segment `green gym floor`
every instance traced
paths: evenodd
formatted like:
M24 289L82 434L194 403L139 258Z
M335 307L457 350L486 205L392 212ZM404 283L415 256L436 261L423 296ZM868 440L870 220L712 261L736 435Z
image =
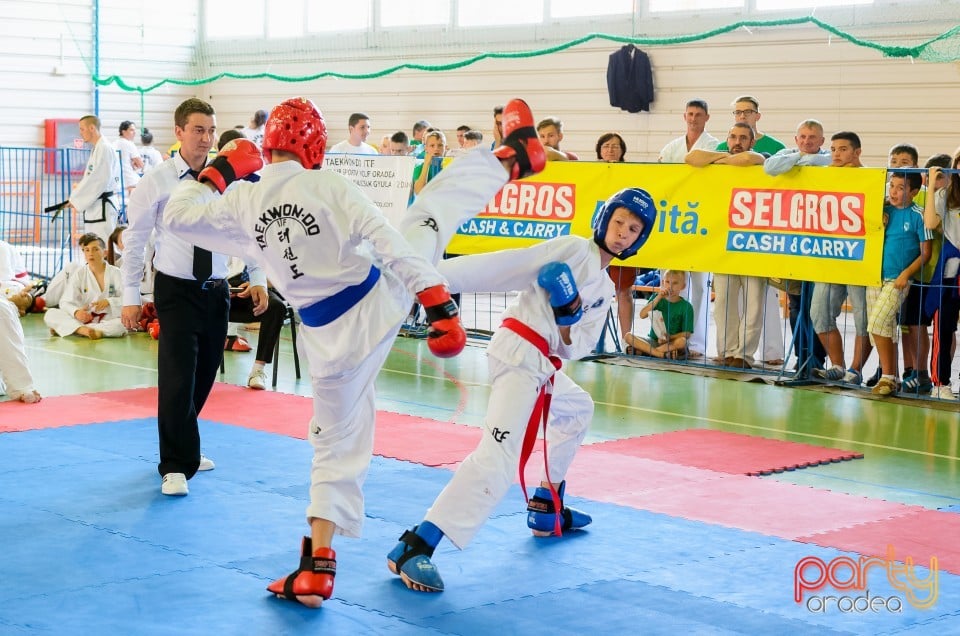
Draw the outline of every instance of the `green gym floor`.
M841 492L938 509L960 504L957 404L902 399L872 400L865 391L840 393L824 387L781 387L762 382L737 381L732 374L702 374L669 370L654 363L641 366L582 361L566 364L566 372L593 395L597 408L587 443L692 428L706 428L864 452L866 458L778 474L770 478ZM422 340L400 337L377 383L378 409L470 425L481 424L489 392L483 344L471 344L460 357L444 361L430 356ZM31 314L23 320L27 353L38 390L44 397L156 386L156 342L144 333L93 342L85 339L51 337L40 316ZM277 391L310 396L307 361L301 356L302 378L295 379L289 327L282 334ZM254 353L227 353L222 382L244 386ZM239 332L253 343L257 332Z

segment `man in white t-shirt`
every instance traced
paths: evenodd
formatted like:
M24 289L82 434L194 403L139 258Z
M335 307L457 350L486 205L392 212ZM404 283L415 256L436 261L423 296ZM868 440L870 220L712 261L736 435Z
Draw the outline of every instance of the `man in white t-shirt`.
M361 113L352 113L348 121L348 125L349 135L348 139L338 143L327 151L328 154L336 153L353 154L369 154L374 155L379 154L377 149L365 142L371 131L370 121L368 115Z
M690 150L699 149L713 151L719 145L720 140L705 132L705 127L710 117L707 103L701 99L694 99L687 102L683 118L686 123L686 134L671 141L664 146L658 157L659 163L683 163L685 157Z
M667 143L660 152L657 160L661 163L682 163L689 152L693 150L715 151L721 141L705 131L705 127L710 118L708 104L703 99L692 99L686 103L683 119L687 129L685 134ZM709 286L709 273L692 271L683 296L694 305L696 323L694 331L688 341L688 351L691 358L705 354L707 346L708 319L710 291Z

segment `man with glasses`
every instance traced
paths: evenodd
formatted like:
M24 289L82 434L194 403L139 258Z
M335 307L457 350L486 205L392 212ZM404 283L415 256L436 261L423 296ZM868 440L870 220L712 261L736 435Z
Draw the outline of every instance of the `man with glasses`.
M763 313L763 326L760 340L762 348L761 358L767 366L782 366L785 354L780 314L779 291L771 285L767 291ZM743 95L736 98L733 104L733 113L736 124L745 123L754 131L755 142L752 150L769 157L784 149L785 145L779 140L758 130L757 124L761 116L758 99L750 95ZM717 150L722 151L730 150L725 140L718 145Z
M745 95L735 98L733 114L735 118L735 123L745 122L754 130L755 138L754 151L762 154L773 155L785 148L785 144L773 137L762 133L758 128L757 124L761 117L758 99L749 95ZM728 151L727 142L721 142L717 147L717 151Z

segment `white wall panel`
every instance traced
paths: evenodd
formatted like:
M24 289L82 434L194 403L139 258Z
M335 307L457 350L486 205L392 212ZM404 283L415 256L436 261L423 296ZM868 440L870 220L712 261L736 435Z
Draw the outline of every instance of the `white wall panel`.
M537 116L557 115L566 126L563 148L593 158L596 138L608 129L625 135L629 161L654 161L663 144L684 132L682 113L685 100L698 96L710 102L712 117L708 130L722 138L733 119L729 102L737 95L750 92L760 99L763 113L760 129L790 143L798 121L812 117L822 120L828 133L845 128L858 132L863 138L865 163L884 165L889 146L906 140L918 145L922 159L936 152L952 152L960 143L960 136L954 133L960 96L960 66L883 57L879 52L838 39L817 28L805 26L732 33L690 44L643 48L652 59L657 95L651 113L630 114L609 106L605 76L608 55L620 45L598 40L548 56L507 60L487 60L450 72L405 71L370 80L326 79L300 84L264 80L218 81L208 89L224 127L245 123L256 108L267 108L286 97L302 94L314 99L324 113L334 143L346 136L346 120L352 111L368 112L374 128L369 141L377 144L383 135L401 129L409 133L413 122L422 118L446 130L449 138L460 123L477 126L489 137L492 107L517 94L531 103ZM371 61L330 60L271 66L271 73L290 75L328 70L351 73L370 72ZM439 64L468 57L470 53L434 55L419 50L402 61ZM952 25L940 21L916 25L917 42L939 34ZM888 31L858 29L860 37L882 40ZM376 52L376 62L384 69L399 60Z
M960 94L960 65L883 58L876 50L856 46L811 25L735 31L693 44L643 47L653 62L657 98L650 113L631 114L609 107L605 79L607 58L620 44L598 39L551 55L520 59L485 60L457 70L438 73L406 71L370 80L323 79L307 83L223 80L200 86L167 85L143 96L111 85L100 88L100 113L109 136L123 118L154 129L160 147L173 142L172 111L183 98L194 95L211 100L219 112L220 129L246 124L255 109L268 108L286 97L303 94L314 99L325 113L334 143L346 135L346 119L354 110L370 113L374 129L371 142L424 118L450 132L464 122L490 134L491 108L516 94L528 99L538 116L555 115L566 123L564 148L590 158L598 135L609 130L621 132L627 140L630 161L651 161L665 142L683 132L682 109L687 98L702 97L712 105L711 133L721 137L732 119L728 102L740 92L759 96L763 110L762 129L788 142L798 121L811 116L823 120L828 131L851 128L863 136L867 163L883 164L887 147L904 139L917 143L923 156L960 146L954 131ZM304 40L196 43L201 0L106 0L101 3L101 75L121 74L133 86L147 87L165 78L193 79L224 70L299 75L323 71L374 72L402 62L441 64L459 61L483 51L506 51L550 47L592 31L616 34L644 33L656 37L708 31L746 17L738 12L709 12L684 16L643 15L625 20L564 21L546 26L463 31L448 28L333 34L309 45ZM43 118L77 117L93 110L91 0L0 0L7 36L0 41L4 63L0 77L6 99L0 102L0 138L5 145L41 145ZM917 43L950 29L960 18L960 4L954 2L878 3L877 7L818 11L817 16L865 39L894 42L891 35L906 33Z
M94 4L92 0L0 0L0 12L4 25L4 37L0 39L0 56L5 61L0 70L0 81L4 99L0 100L0 143L6 146L43 146L43 120L49 118L77 118L94 110L94 85L92 81L94 50L92 45ZM135 85L146 86L165 78L190 77L198 29L197 21L199 0L166 0L160 3L147 0L106 0L100 2L100 74L104 76L121 73ZM193 89L181 87L164 88L149 94L141 103L140 93L121 90L115 84L100 88L99 106L104 135L115 137L120 120L129 119L155 130L158 145L173 143L172 111Z

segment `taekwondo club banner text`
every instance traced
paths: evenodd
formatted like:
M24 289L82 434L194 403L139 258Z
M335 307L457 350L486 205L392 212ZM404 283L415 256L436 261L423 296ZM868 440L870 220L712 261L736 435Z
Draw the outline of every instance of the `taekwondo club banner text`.
M327 154L324 158L324 168L340 173L361 188L396 228L407 206L415 162L415 158L408 156L391 156L340 154Z
M540 174L522 181L512 181L474 218L462 225L446 250L453 254L472 254L525 246L569 233L592 237L592 220L603 201L621 188L636 186L648 189L658 206L657 224L641 253L625 262L629 265L878 286L883 242L882 211L886 170L863 168L799 168L777 177L768 177L760 167L710 166L696 169L682 164L612 164L596 162L553 162ZM342 173L360 186L395 225L405 209L414 162L411 157L328 155L324 166Z

